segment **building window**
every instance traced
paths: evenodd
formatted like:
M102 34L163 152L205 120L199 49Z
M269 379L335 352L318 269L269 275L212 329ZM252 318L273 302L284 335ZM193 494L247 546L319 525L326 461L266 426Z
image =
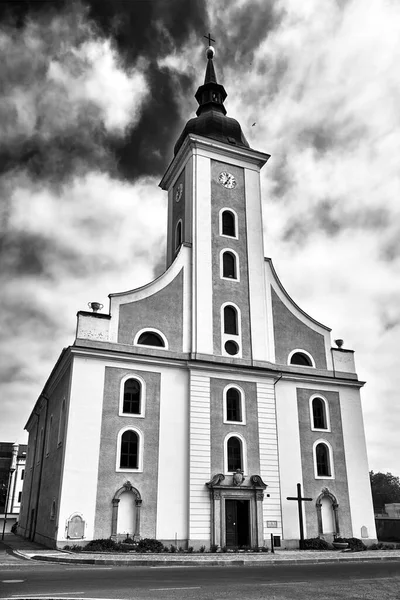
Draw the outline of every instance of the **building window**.
M153 330L146 330L141 332L137 335L137 339L134 343L138 345L142 345L156 347L167 347L165 339L160 332L156 332Z
M43 431L44 433L43 426L40 431L39 437L39 441L36 452L37 452L37 456L36 458L37 464L39 464L41 460L42 447L43 443Z
M51 415L50 418L48 426L47 436L46 443L46 456L48 456L50 451L50 440L52 428L53 419L53 415Z
M123 402L122 412L126 414L140 414L141 410L141 383L136 379L131 378L125 381L124 387Z
M53 499L51 507L50 516L50 520L54 520L55 519L56 509L56 501L57 500Z
M138 465L138 446L139 446L137 433L131 430L129 430L124 432L121 438L121 440L120 469L137 469Z
M311 355L307 352L303 350L295 350L290 353L288 363L292 365L304 366L311 367L315 367L314 361Z
M230 305L224 306L224 333L232 335L238 335L238 323L237 312L235 308Z
M223 278L237 279L237 270L236 259L235 255L231 252L226 251L222 255L222 274Z
M239 388L235 386L228 386L224 391L224 421L231 422L235 422L239 423L244 424L244 401L243 403L244 396L243 392Z
M316 476L320 478L331 477L333 476L332 472L331 455L330 449L326 442L319 442L315 444L315 460Z
M316 429L324 429L324 430L328 429L327 424L327 418L326 414L325 401L319 397L315 397L312 401L312 406L313 428Z
M223 210L221 214L221 234L225 236L237 238L236 227L236 215L230 210Z
M18 503L21 503L22 496L22 492L19 492L18 495Z
M143 436L139 429L130 427L126 427L119 432L117 439L117 452L116 471L142 471L143 459Z
M21 472L21 480L24 480L25 469L22 469Z
M177 250L180 246L182 243L182 222L183 221L179 220L176 226L175 233L175 250Z
M58 447L62 443L63 439L65 425L65 421L66 403L64 398L61 405L59 424L58 435L58 439L57 443Z
M237 437L233 436L228 439L227 446L227 466L228 472L233 472L238 469L243 470L243 466L242 445L241 440Z

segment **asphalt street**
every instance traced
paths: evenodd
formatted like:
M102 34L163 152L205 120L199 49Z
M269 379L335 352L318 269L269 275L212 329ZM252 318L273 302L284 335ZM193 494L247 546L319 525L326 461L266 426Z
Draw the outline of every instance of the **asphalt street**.
M361 600L400 600L400 562L350 563L311 565L288 565L220 567L142 567L62 565L22 560L0 551L0 598L11 598L15 600L26 598L60 598L77 600L81 598L148 600L149 599L200 600L294 600L332 599Z

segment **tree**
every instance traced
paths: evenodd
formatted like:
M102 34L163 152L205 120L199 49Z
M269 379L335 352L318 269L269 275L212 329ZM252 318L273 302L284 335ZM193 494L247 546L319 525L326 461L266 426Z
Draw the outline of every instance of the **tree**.
M389 503L400 502L400 478L391 474L389 472L385 474L380 472L375 473L370 470L370 479L373 503L375 513L382 512L384 509L384 505Z

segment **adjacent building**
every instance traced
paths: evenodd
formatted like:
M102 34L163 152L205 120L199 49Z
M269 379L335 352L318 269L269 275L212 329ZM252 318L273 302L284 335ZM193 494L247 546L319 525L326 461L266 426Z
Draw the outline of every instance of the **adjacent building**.
M286 498L296 495L297 483L309 501L303 503L305 536L331 539L336 535L361 538L368 544L376 539L360 394L361 383L356 375L353 350L345 349L340 339L332 348L330 329L304 312L289 295L278 278L270 258L264 258L260 173L270 155L250 148L238 121L226 116L224 87L217 82L213 61L213 48L208 48L205 80L195 95L199 105L195 118L189 120L176 143L174 156L159 184L168 194L167 269L158 279L140 288L111 294L109 313L100 313L98 303L92 303L92 312L79 311L75 342L62 352L26 425L29 435L27 472L19 530L22 534L52 547L99 538L147 537L182 546L260 547L270 543L271 533L281 547L299 547L298 504Z
M18 520L20 509L25 471L27 445L25 445L9 442L0 442L0 532L9 532L11 528Z

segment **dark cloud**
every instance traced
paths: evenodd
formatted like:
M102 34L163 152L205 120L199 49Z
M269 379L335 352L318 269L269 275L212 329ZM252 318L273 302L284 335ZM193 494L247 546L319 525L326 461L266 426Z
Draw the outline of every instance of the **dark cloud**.
M332 118L329 122L317 123L305 128L298 132L297 141L298 145L302 147L313 147L317 153L323 155L332 150L338 150L342 149L348 152L356 148L366 133L367 129L366 125L359 123L354 119L349 117L340 119L339 124L332 114Z
M272 183L272 193L271 200L281 200L287 193L294 184L293 176L290 169L290 165L287 154L284 154L280 156L272 156L268 164L269 171L268 175Z

